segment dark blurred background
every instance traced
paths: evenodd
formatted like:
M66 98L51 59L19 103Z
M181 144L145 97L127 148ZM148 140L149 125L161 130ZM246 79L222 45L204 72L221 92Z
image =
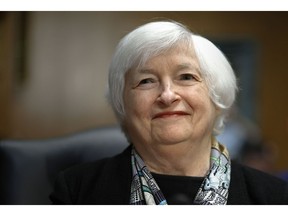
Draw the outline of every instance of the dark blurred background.
M145 12L37 12L0 12L0 139L36 139L60 136L92 128L116 124L116 120L105 99L106 86L109 63L115 47L120 38L137 26L150 21L164 19L172 19L188 26L196 33L207 37L220 47L229 59L237 75L240 88L236 104L230 117L231 122L227 124L227 129L220 139L224 143L228 145L233 155L244 160L248 154L254 153L258 155L253 157L257 162L269 163L264 169L279 173L288 170L288 26L288 12Z

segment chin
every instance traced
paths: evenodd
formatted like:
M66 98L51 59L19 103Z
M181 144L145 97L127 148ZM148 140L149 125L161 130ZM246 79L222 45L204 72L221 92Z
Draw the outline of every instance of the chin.
M174 144L182 142L187 140L191 137L191 133L188 133L188 131L179 131L179 127L178 129L172 130L166 131L168 132L162 131L160 132L162 133L155 133L154 136L157 141L157 142L161 143L170 144Z

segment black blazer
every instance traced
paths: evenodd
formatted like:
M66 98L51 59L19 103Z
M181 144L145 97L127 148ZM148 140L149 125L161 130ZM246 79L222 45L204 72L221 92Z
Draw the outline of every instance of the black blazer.
M131 181L132 177L131 170L131 162L130 155L131 149L129 146L124 152L114 157L103 159L99 161L84 164L71 168L60 173L55 184L55 189L50 198L54 204L101 204L129 205ZM231 205L236 204L288 204L288 182L254 169L232 162L231 169L231 179L228 200L227 204Z

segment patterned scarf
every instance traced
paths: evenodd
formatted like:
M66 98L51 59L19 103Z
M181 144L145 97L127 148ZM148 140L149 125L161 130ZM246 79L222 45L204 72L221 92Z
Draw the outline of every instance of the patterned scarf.
M194 204L205 205L224 205L227 203L228 195L228 191L230 182L231 164L229 156L227 149L213 138L212 141L212 145L210 161L210 168L200 187L194 200ZM131 156L132 166L132 172L133 176L132 180L131 189L130 204L135 205L166 205L167 203L165 198L158 185L143 161L134 148L132 148Z

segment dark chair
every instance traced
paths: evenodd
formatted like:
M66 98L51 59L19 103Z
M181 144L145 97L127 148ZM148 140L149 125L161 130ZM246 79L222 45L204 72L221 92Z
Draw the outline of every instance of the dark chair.
M49 196L53 189L54 180L59 171L74 165L103 158L112 156L119 153L127 147L128 143L124 135L121 131L119 127L107 127L103 128L98 128L87 131L81 132L67 136L41 140L0 140L0 204L51 204Z

